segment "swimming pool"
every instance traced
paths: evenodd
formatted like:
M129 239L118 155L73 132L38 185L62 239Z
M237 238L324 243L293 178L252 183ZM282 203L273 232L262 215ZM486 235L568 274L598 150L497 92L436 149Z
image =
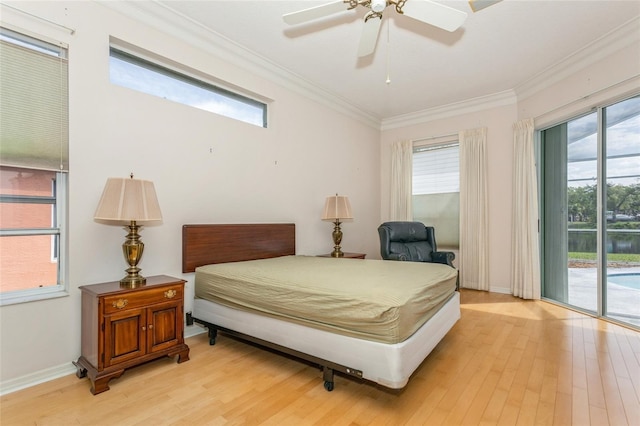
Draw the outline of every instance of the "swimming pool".
M640 290L640 273L625 273L623 274L611 274L607 276L607 282L634 289Z

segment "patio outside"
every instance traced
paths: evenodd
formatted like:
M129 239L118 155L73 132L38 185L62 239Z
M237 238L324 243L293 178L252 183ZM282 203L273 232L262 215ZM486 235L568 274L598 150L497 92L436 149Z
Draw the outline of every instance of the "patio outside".
M626 322L640 329L640 263L634 266L630 265L626 267L609 267L607 285L607 316L619 321ZM570 261L569 274L569 304L592 312L597 305L597 267L583 264L579 267L571 267ZM615 274L638 274L631 277L635 282L635 288L617 284L611 280Z

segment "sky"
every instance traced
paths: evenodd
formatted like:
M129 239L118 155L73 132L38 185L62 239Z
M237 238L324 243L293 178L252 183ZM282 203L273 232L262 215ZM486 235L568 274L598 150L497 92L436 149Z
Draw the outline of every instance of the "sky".
M640 97L635 97L610 106L604 109L604 113L607 124L606 138L607 174L607 182L621 185L640 184ZM598 142L597 137L597 113L595 112L568 122L568 177L571 186L577 186L592 185L596 183Z
M169 100L187 105L263 127L263 105L256 101L254 106L237 98L241 97L231 94L227 96L205 87L204 81L201 86L195 85L195 79L189 82L187 76L183 81L175 75L166 74L111 56L110 61L110 77L112 83Z

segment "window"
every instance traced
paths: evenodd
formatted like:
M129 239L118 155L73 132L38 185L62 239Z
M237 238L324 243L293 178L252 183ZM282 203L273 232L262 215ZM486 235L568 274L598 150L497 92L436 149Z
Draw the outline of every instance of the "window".
M68 162L68 79L66 47L36 39L2 27L0 33L0 149L0 305L22 302L65 295L65 285L66 197Z
M261 127L267 128L267 108L266 104L199 79L159 64L112 46L110 50L110 78L112 83L138 91L211 112Z
M436 240L439 246L451 248L459 247L459 146L456 140L443 143L432 145L413 146L413 181L412 186L413 200L413 218L437 229Z

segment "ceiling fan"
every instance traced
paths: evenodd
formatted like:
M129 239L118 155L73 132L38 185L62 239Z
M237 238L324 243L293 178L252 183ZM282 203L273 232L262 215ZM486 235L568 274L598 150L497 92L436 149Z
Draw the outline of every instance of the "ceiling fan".
M338 0L318 6L283 15L283 19L287 24L296 25L344 11L354 9L359 6L371 9L365 16L363 29L358 50L358 57L368 56L374 52L382 20L382 15L386 7L393 5L397 13L451 32L459 28L468 16L466 12L428 0Z

